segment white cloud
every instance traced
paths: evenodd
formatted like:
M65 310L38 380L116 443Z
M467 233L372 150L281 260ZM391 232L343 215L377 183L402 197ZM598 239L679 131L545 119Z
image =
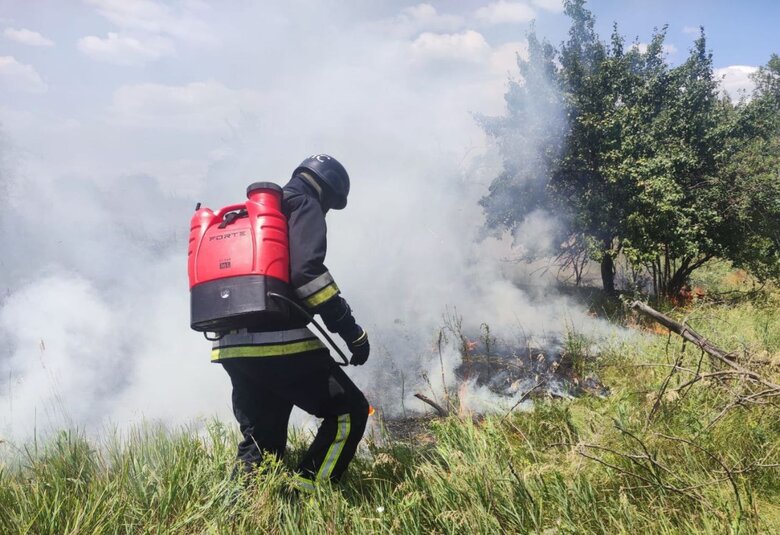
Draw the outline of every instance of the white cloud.
M405 22L421 29L432 30L455 30L462 26L464 21L462 16L443 14L436 11L436 8L429 4L417 4L416 6L412 6L405 8L401 11L401 20Z
M134 65L156 60L164 56L173 55L175 50L170 40L162 37L150 37L143 40L132 37L109 32L106 38L102 38L94 36L87 36L79 39L77 46L81 52L95 60L124 65Z
M716 78L720 78L720 85L722 89L729 97L733 101L739 100L742 95L749 96L755 86L754 81L749 77L759 69L755 66L737 65L733 65L722 68L715 69L714 73Z
M559 13L563 11L563 0L532 0L532 4L537 7L544 10L556 13Z
M698 37L700 33L700 28L697 26L684 26L682 30L682 33L693 36Z
M522 58L527 58L528 54L528 43L524 41L522 42L509 42L494 48L490 60L491 68L496 74L503 75L508 74L514 77L517 73L518 67L517 63L518 55Z
M56 43L37 32L27 29L15 29L10 27L5 29L3 33L6 38L13 41L30 46L45 47L50 47Z
M127 126L162 128L174 128L188 130L214 129L222 131L241 120L242 115L257 109L260 103L259 95L250 91L233 90L216 81L196 82L181 86L174 86L148 83L124 86L114 92L111 108L111 117L114 122Z
M469 30L464 32L455 34L438 34L427 32L420 35L411 45L413 57L418 61L424 62L431 61L454 61L477 62L484 60L490 54L490 47L480 32Z
M422 3L417 5L407 7L402 10L402 15L411 19L422 20L429 20L434 18L438 15L436 9L430 4Z
M32 66L18 62L14 57L8 56L2 56L0 59L0 84L7 89L13 91L41 94L46 92L48 87L36 70Z
M390 18L381 20L373 25L378 33L387 35L392 38L406 39L417 36L423 32L453 33L464 27L466 19L462 16L438 12L435 7L427 3L422 3L404 8L397 14Z
M171 6L150 0L84 0L89 4L94 6L101 15L122 29L127 30L143 31L151 34L166 35L193 42L215 42L215 37L206 23L195 16L192 8L203 9L201 5L189 3L180 3L177 10Z
M664 44L662 47L662 51L666 54L671 55L677 53L677 48L672 44ZM640 53L645 54L647 51L649 44L647 43L634 43L631 48L637 49Z
M196 12L207 10L208 6L200 2L188 0L169 5L151 0L83 0L87 3L95 7L98 13L120 28L121 32L109 32L106 38L87 36L79 40L78 46L81 51L93 59L124 65L140 64L176 54L173 39L195 43L215 43L217 39L205 22L196 16Z
M511 2L504 0L498 0L498 1L477 9L474 16L479 20L488 24L519 23L528 22L534 19L535 13L534 9L525 3L517 2Z

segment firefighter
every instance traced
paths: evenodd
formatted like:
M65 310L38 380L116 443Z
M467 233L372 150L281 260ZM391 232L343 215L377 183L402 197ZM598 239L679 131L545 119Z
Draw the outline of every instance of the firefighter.
M312 490L317 482L339 480L354 454L365 429L369 407L367 399L332 358L323 343L307 328L308 320L293 312L291 318L285 325L264 325L229 333L213 344L212 360L221 363L231 379L233 410L243 437L238 446L238 460L245 471L250 472L261 462L264 454L269 453L281 458L285 453L289 416L294 405L323 420L315 438L298 466L296 479L300 488ZM350 184L347 171L335 158L321 154L307 158L296 168L284 190L282 210L288 221L291 285L298 300L312 314L319 314L327 328L345 341L351 353L350 365L363 365L369 356L370 346L367 334L356 322L351 309L324 263L326 252L326 227L325 216L330 209L340 210L346 207Z

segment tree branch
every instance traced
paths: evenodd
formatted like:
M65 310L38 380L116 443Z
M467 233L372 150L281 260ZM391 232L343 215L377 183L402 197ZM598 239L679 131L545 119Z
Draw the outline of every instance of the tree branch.
M780 391L780 386L764 378L760 375L738 364L734 361L735 357L732 353L728 353L714 345L694 330L686 325L677 322L646 304L639 301L634 301L629 307L643 313L695 345L714 359L730 367L745 376L774 390Z
M449 415L448 411L443 408L435 402L426 396L420 393L416 393L414 396L432 407L437 411L440 416L445 417Z

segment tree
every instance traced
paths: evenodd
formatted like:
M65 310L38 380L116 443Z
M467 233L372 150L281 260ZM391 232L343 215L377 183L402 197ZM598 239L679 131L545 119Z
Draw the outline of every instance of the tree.
M565 10L572 20L568 41L562 45L560 78L566 97L570 126L566 139L566 151L552 177L551 190L572 208L576 240L589 243L601 264L601 273L604 289L610 292L614 291L613 228L616 206L609 197L604 195L608 182L600 166L603 149L609 144L611 88L603 83L608 51L595 33L593 15L584 8L584 1L566 2ZM602 131L605 136L593 135Z
M758 72L753 76L756 83L756 89L754 95L757 100L766 99L765 103L776 112L780 106L780 56L775 53L770 58L766 66L761 67ZM772 117L776 120L780 119L777 115Z
M780 56L773 54L766 66L762 67L755 76L756 88L750 101L740 103L736 110L730 134L729 158L725 159L722 170L712 184L713 197L720 200L719 209L723 215L721 226L717 229L723 244L722 256L731 260L735 265L746 269L761 279L780 279Z
M582 0L565 2L565 11L573 19L568 41L562 45L560 55L548 44L542 49L533 31L529 36L529 56L527 61L518 61L523 83L513 82L507 95L508 116L481 120L486 132L496 138L505 162L505 172L492 183L489 194L480 201L486 213L488 226L513 229L535 210L541 207L554 211L565 223L567 234L560 242L575 253L584 250L601 263L602 282L606 290L614 291L614 258L620 250L619 225L624 218L626 188L615 185L622 176L614 170L616 147L620 141L625 94L630 94L631 70L638 68L640 55L634 48L624 54L623 40L615 30L611 47L599 40L594 30L594 19ZM649 55L661 48L653 42ZM550 119L565 116L565 122ZM530 166L533 181L527 176ZM533 154L545 156L541 160ZM537 119L529 122L529 116Z
M721 253L721 242L713 233L722 217L709 194L711 178L716 175L726 150L730 104L719 97L718 86L713 74L711 54L707 52L704 32L696 41L688 59L678 67L671 69L663 62L657 65L654 73L645 77L638 91L647 96L637 101L635 113L638 120L629 125L642 141L639 150L620 150L624 171L629 178L631 195L627 197L626 217L621 226L623 251L632 262L645 265L652 275L656 292L672 295L680 291L694 270Z
M594 31L594 19L582 0L566 0L563 5L572 22L568 39L558 52L529 35L529 60L518 62L523 80L509 85L506 117L481 119L484 129L497 140L506 166L481 202L486 213L488 226L514 229L537 208L553 210L562 217L567 233L559 239L563 250L587 251L600 263L603 288L614 292L615 258L620 253L635 267L644 266L652 276L655 293L678 294L694 271L714 257L726 258L765 277L780 273L777 256L778 184L776 171L780 98L780 60L776 56L758 73L756 94L751 102L734 105L720 94L703 30L685 62L673 68L668 65L663 52L666 28L656 31L646 50L628 47L615 25L609 44L601 41ZM555 105L561 106L566 122L539 119L556 116Z
M486 225L491 228L503 228L513 231L532 212L542 209L554 210L556 201L548 195L547 188L549 181L548 170L557 158L563 145L564 119L562 96L556 82L555 52L552 46L537 39L532 31L528 38L528 61L518 58L517 62L521 76L521 80L510 80L505 97L508 112L506 116L496 117L477 116L484 131L495 139L503 157L504 171L490 184L490 193L479 201L486 214Z

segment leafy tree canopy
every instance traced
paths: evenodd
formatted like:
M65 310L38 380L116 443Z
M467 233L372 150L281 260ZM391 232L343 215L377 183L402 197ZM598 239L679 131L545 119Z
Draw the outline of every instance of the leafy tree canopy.
M651 274L655 292L679 293L694 270L716 256L727 259L761 277L780 277L779 239L780 167L780 58L776 55L756 74L756 90L751 99L734 104L720 93L703 29L683 64L673 67L667 63L664 51L666 28L655 30L650 44L643 51L636 43L628 47L616 27L606 43L594 31L595 19L582 0L566 0L565 11L572 21L568 39L557 50L530 33L528 59L518 61L521 79L509 82L506 116L480 119L484 130L496 140L504 159L504 169L481 202L489 227L515 230L534 210L547 209L563 219L567 233L559 239L564 250L585 251L600 263L604 289L614 291L614 258L620 253L636 268L644 268Z

